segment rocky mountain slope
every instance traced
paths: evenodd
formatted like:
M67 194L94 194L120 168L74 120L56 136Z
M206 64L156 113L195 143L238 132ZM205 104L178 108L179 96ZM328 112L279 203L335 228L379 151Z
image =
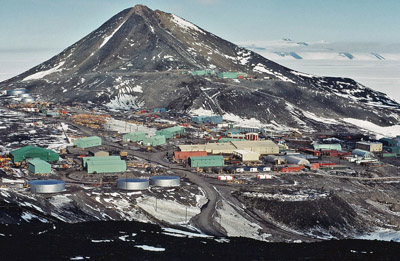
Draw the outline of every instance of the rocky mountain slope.
M164 107L177 110L192 111L201 108L220 114L231 114L246 118L255 118L265 123L306 128L336 128L342 119L351 118L366 120L382 126L398 125L400 105L386 95L369 89L350 79L343 78L319 77L298 72L279 65L255 53L220 38L175 15L137 5L114 16L93 32L49 60L15 77L0 83L0 90L24 88L44 99L58 102L89 101L115 108ZM221 71L245 72L254 77L250 80L228 79L218 79L211 77L192 76L183 72L198 69L215 69Z

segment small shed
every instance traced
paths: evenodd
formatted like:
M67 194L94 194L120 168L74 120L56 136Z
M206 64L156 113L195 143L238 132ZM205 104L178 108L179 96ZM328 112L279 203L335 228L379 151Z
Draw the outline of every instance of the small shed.
M109 156L109 152L101 150L99 150L94 148L89 150L89 154L90 156L99 157L104 157Z
M51 173L51 165L45 161L37 158L33 158L35 159L31 159L28 164L28 168L32 173L37 174L47 174Z

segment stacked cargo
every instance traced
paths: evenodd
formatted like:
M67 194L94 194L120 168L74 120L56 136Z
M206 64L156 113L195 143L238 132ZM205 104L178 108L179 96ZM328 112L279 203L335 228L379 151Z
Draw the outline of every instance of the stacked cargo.
M289 166L278 166L277 169L279 172L298 172L305 167L302 165L291 165Z

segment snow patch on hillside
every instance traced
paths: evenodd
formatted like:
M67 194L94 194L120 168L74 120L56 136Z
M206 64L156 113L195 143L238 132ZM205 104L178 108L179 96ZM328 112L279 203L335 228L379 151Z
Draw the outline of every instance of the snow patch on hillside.
M66 62L64 61L63 61L59 63L59 64L52 68L47 70L38 72L26 77L21 81L26 81L40 79L47 75L60 71L62 71L58 69Z
M123 109L127 110L132 109L136 109L144 106L144 102L139 102L137 97L133 95L127 94L120 94L111 99L107 104L106 102L105 106L111 109Z
M138 206L157 219L167 222L171 224L183 224L187 223L190 219L201 212L199 207L187 206L179 203L175 201L166 200L162 199L157 199L154 197L147 197L145 198L141 198L137 199L137 206Z
M359 239L370 240L374 240L389 241L400 242L400 231L397 231L389 229L380 228L375 231L358 237L356 238Z
M400 134L400 125L395 125L383 127L375 124L368 121L351 118L344 118L343 121L359 127L360 128L371 132L376 134L378 140L379 139L383 137L394 137Z
M99 49L103 47L113 36L122 26L126 21L126 20L122 22L110 35L105 37L103 36L104 39L99 48Z
M199 28L193 24L173 14L172 13L172 17L171 21L178 25L180 27L185 30L191 29L199 32L203 34L205 34L206 33Z
M233 207L223 200L221 207L217 209L218 216L215 218L217 223L219 223L226 231L228 236L233 237L246 237L255 239L260 240L264 240L271 235L269 234L260 234L259 232L262 228L258 225L249 221L238 213L236 211Z
M272 71L266 68L264 64L258 63L253 69L254 72L267 73L274 76L279 79L283 81L288 82L295 83L294 81L283 75L281 73Z

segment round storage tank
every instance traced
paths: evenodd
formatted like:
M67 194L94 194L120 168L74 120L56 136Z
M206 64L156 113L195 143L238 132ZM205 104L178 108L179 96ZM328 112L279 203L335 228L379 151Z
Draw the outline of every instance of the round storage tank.
M38 193L57 193L63 191L65 188L65 182L60 180L36 180L32 181L29 181L30 187L31 192Z
M144 190L148 189L149 185L149 180L145 179L118 179L117 183L117 187L120 189L125 190Z
M34 99L32 98L23 98L22 101L24 103L30 103L34 102Z
M168 187L179 186L180 184L180 177L176 176L153 176L151 177L150 178L150 185L162 187Z
M23 98L29 98L32 96L28 93L20 93L22 94L18 94L18 97Z
M13 90L8 90L7 93L8 96L18 96L20 94L26 93L26 90L24 89L15 89Z

